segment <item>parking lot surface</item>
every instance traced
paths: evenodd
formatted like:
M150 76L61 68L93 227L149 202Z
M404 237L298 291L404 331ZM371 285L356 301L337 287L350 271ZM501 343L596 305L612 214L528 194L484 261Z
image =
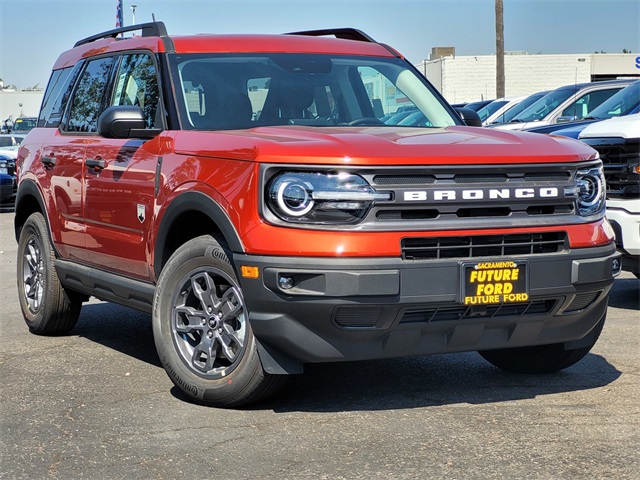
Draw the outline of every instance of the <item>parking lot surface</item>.
M15 282L16 247L11 210L4 208L0 216L0 478L52 479L293 478L353 479L358 478L413 479L421 478L640 479L640 354L639 281L626 273L616 280L611 297L609 315L602 336L590 354L578 364L562 372L544 376L522 376L499 371L473 353L338 364L310 365L303 375L292 377L284 392L271 401L247 409L226 410L197 406L185 400L167 377L155 353L149 315L95 300L85 305L79 322L69 336L40 337L29 334L19 309Z

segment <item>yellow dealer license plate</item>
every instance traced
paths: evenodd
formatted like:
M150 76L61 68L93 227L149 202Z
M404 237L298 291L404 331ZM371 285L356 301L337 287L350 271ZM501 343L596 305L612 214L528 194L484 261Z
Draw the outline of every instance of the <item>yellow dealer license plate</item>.
M482 305L524 302L528 301L528 264L523 261L508 261L464 263L462 267L463 272L462 301L463 305Z

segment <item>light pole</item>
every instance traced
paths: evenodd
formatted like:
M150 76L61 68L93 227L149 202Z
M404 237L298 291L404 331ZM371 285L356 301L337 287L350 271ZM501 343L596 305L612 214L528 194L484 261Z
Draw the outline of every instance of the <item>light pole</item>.
M505 96L505 77L504 54L504 29L503 6L503 0L495 0L495 12L496 42L496 98L501 98Z
M136 24L135 19L135 13L137 6L136 4L132 4L130 8L131 8L132 14L132 25L134 25Z

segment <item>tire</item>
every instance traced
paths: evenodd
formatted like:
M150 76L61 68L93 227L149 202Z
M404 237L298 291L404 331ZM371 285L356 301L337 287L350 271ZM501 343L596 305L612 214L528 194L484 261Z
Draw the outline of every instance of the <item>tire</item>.
M177 249L162 271L156 289L152 319L154 339L161 363L174 384L196 403L220 407L236 407L263 400L276 393L286 381L286 375L270 375L264 372L258 355L256 342L248 319L248 312L227 250L211 236L206 235L190 240Z
M69 332L76 324L80 314L82 303L74 292L67 292L60 282L55 267L55 253L53 249L44 217L41 213L34 213L27 220L21 230L18 245L17 270L17 282L19 301L25 321L32 333L40 335L61 335Z
M582 359L592 349L599 337L605 322L606 315L605 314L588 335L588 344L580 348L574 349L566 349L564 343L536 346L482 351L478 352L483 358L495 366L504 370L516 373L533 374L539 374L552 373L570 367Z

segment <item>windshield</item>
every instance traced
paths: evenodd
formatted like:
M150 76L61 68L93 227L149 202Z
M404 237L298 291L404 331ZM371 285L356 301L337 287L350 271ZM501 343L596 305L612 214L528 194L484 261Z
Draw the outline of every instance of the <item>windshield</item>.
M18 118L14 123L13 130L18 131L28 131L36 127L37 119L35 118Z
M507 123L513 119L536 101L541 98L548 93L548 90L543 92L539 92L531 95L507 110L507 111L500 115L501 116L490 124Z
M181 87L177 96L183 128L205 130L243 129L261 126L283 125L334 126L397 124L412 113L421 113L401 125L415 127L444 127L460 123L449 108L438 96L433 88L401 59L298 54L198 55L171 55L172 70Z
M506 105L510 101L506 100L496 100L492 102L479 109L477 112L480 117L482 121L486 120L489 116L498 111L502 106Z
M626 115L634 111L640 104L640 82L635 82L615 94L588 113L588 117L596 119L606 119Z
M539 99L512 119L512 121L523 122L533 122L542 120L576 92L576 87L571 87L569 88L561 88L551 92Z

